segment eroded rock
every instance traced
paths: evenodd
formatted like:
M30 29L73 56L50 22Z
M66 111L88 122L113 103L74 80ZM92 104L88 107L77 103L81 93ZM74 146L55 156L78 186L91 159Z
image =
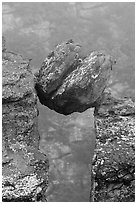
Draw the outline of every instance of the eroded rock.
M48 161L46 155L44 155L38 150L39 142L39 138L37 118L38 113L37 108L37 95L34 88L34 83L33 76L29 64L29 60L23 59L21 55L15 54L11 52L6 51L5 44L4 44L2 64L2 73L3 78L2 83L3 87L2 94L2 114L3 142L2 140L3 150L2 170L3 178L3 192L2 197L3 201L11 202L15 201L37 201L46 200L45 195L46 187L47 189Z
M39 99L42 104L49 107L49 108L54 110L65 115L70 114L74 112L82 112L88 108L96 106L98 100L102 95L107 85L111 71L114 62L111 57L100 52L91 52L87 57L83 55L81 46L76 44L71 40L58 45L56 47L48 56L44 61L41 67L39 72L36 76L36 84L35 88L36 88Z

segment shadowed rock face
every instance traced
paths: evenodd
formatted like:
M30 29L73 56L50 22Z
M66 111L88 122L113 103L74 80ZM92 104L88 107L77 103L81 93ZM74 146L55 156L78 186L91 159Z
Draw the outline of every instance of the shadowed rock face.
M36 84L35 88L36 88L39 99L42 104L49 107L50 109L54 109L55 111L66 115L70 114L74 112L82 112L91 107L95 107L100 99L107 85L111 71L112 67L114 63L111 56L98 52L94 51L90 53L87 57L83 54L81 46L76 44L71 40L67 41L69 42L64 42L56 46L56 47L48 56L44 61L39 71L39 72L36 76Z
M11 202L15 201L34 201L45 200L45 193L47 186L47 181L48 161L46 156L41 153L38 149L39 141L37 118L38 113L37 108L37 96L34 87L34 83L33 76L30 69L29 64L29 60L24 60L21 55L15 54L11 52L6 51L5 42L3 37L3 46L2 72L3 76L2 85L2 127L3 135L2 140L3 150L2 167L3 181L2 179L3 187L3 192L2 197L3 201Z

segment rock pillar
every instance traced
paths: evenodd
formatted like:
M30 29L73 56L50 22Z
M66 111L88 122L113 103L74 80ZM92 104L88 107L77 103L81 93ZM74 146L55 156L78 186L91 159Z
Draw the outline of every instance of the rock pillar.
M29 64L29 60L22 59L22 56L8 51L6 50L4 37L3 39L2 60L2 78L3 76L2 85L2 131L3 135L2 140L3 152L2 167L3 181L2 179L3 188L3 192L2 197L3 201L12 202L23 201L46 201L45 192L47 187L48 177L48 161L46 155L42 154L38 149L39 143L39 138L37 118L38 113L37 106L37 96L34 87L34 82L32 73Z
M94 154L93 165L93 180L91 188L91 200L95 202L135 202L135 107L134 102L130 99L126 98L122 99L118 99L111 97L113 96L108 95L98 110L95 114L96 140L96 146Z

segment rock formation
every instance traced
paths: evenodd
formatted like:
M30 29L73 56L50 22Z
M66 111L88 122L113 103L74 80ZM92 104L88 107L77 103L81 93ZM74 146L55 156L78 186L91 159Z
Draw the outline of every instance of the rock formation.
M92 184L92 201L97 202L135 202L135 129L135 111L134 102L130 99L126 98L122 99L118 99L114 98L110 95L106 96L104 101L98 110L95 115L96 141L96 148L94 153L93 168L93 175L94 173Z
M71 40L67 41L69 42L64 42L56 46L56 47L48 56L44 61L39 71L36 76L36 84L35 88L36 88L39 99L42 104L62 114L66 115L70 114L74 112L82 112L89 108L97 105L97 101L99 101L107 85L111 70L114 62L110 56L99 52L94 51L90 53L87 57L82 53L82 49L80 45L78 45Z
M111 57L100 52L92 51L87 57L83 54L81 46L75 43L71 40L58 45L48 56L44 61L38 73L35 74L35 81L28 60L24 59L19 55L6 50L5 41L3 37L2 41L3 45L2 52L3 77L2 86L3 84L2 101L3 108L2 110L3 118L2 122L3 134L3 158L2 162L3 168L3 201L46 201L46 197L45 193L47 188L48 176L48 161L46 156L39 151L39 138L37 118L38 113L37 106L37 94L42 104L59 113L66 115L76 112L82 112L91 107L95 107L95 125L97 134L96 145L93 162L93 170L91 192L91 201L134 201L134 146L134 103L130 100L125 99L121 100L116 99L105 94L104 91L107 86L112 67L114 63Z
M2 85L3 88L2 93L2 118L3 138L2 142L3 148L2 172L3 176L3 193L2 197L3 201L11 202L24 201L45 201L45 193L47 186L47 181L48 161L46 155L43 155L38 149L39 137L37 123L37 96L34 87L34 83L33 76L29 64L29 60L23 59L21 55L15 54L11 52L6 51L5 42L3 37L3 45L2 72L3 76Z

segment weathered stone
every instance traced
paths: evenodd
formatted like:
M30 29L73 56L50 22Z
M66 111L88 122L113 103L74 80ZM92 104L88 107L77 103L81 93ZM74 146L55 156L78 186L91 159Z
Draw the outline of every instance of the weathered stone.
M133 202L135 199L135 129L135 111L134 102L130 99L127 98L123 99L116 99L109 95L108 95L98 110L95 115L95 123L97 135L96 142L96 149L94 154L93 167L94 177L94 181L92 184L92 194L91 192L92 199L90 200L97 202Z
M99 52L92 52L87 57L83 55L81 46L77 45L71 40L58 45L57 46L54 51L52 51L43 63L38 74L36 76L36 88L37 92L40 102L51 109L53 109L58 112L66 115L70 114L74 112L82 112L91 107L96 106L98 100L102 95L103 92L107 85L111 71L113 63L114 63L111 57Z
M34 87L34 82L30 67L29 66L29 60L24 60L21 55L16 54L9 52L4 49L2 63L3 68L2 72L3 76L2 86L3 84L2 97L2 112L3 120L2 118L3 138L3 158L2 162L3 186L3 193L2 197L3 201L36 201L45 200L45 193L47 186L47 181L48 161L46 156L41 153L38 149L39 143L39 138L37 118L38 113L37 108L37 96Z

